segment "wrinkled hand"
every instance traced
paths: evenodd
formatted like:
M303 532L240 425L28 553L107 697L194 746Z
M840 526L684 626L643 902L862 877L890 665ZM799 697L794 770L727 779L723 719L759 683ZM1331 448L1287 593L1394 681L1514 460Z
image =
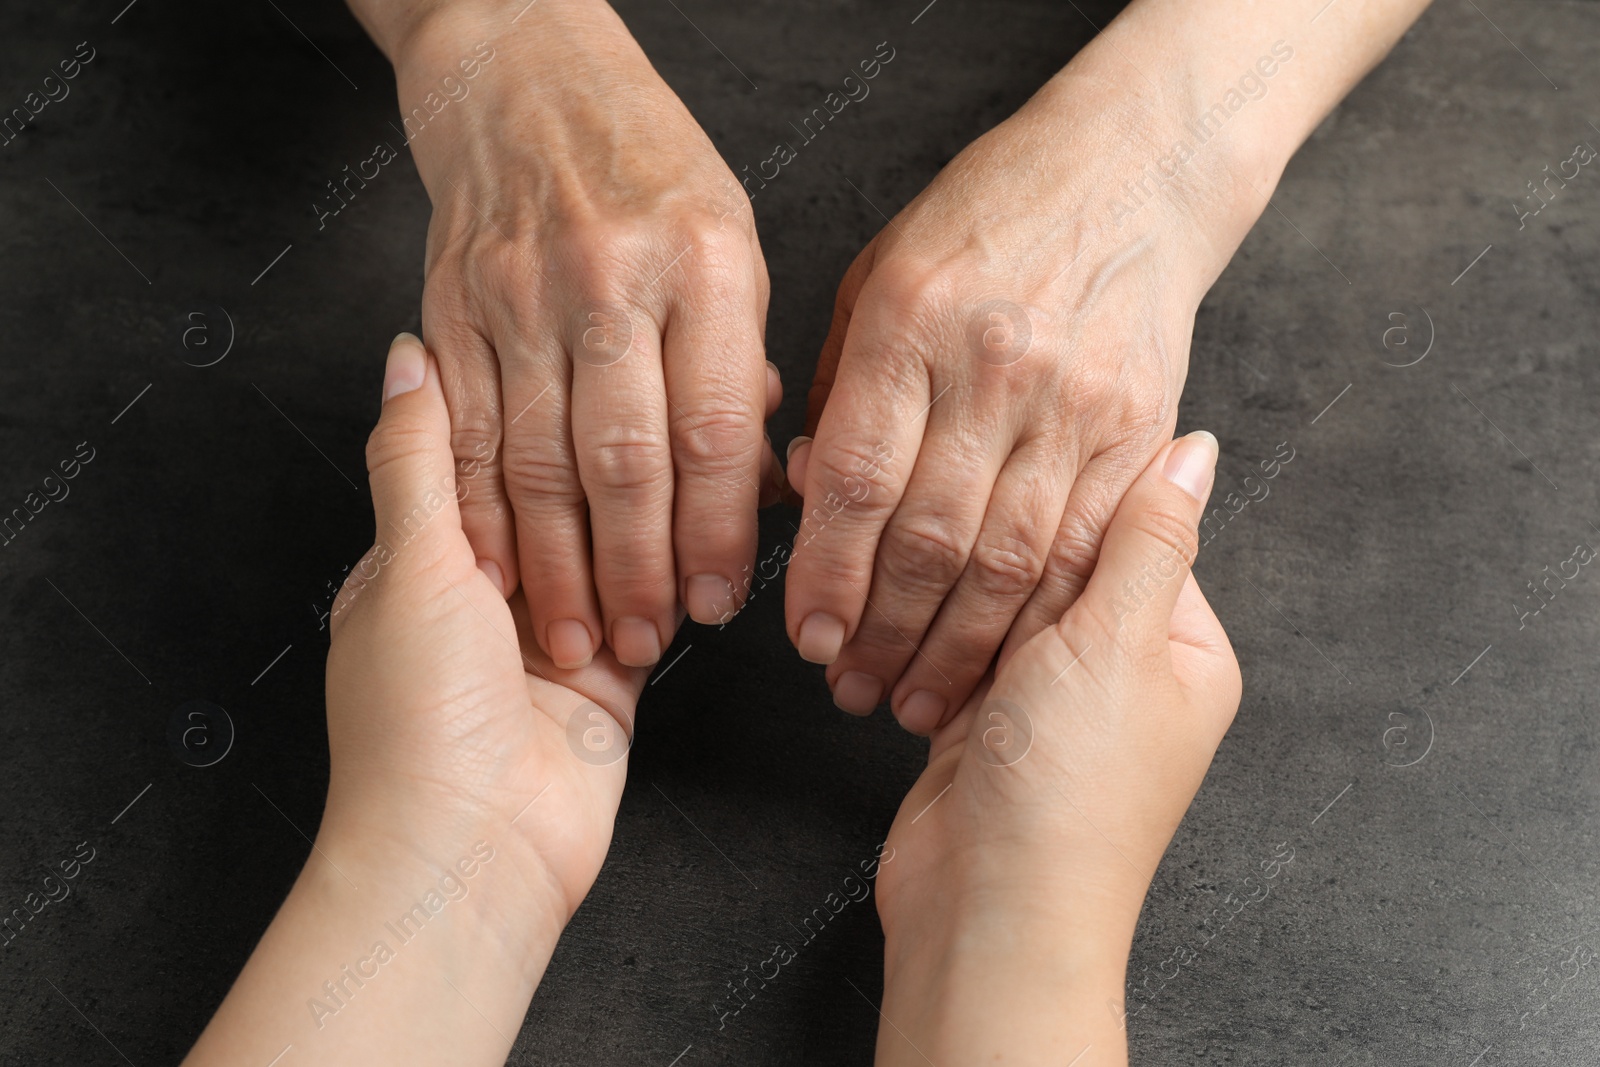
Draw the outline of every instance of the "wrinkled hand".
M605 641L625 665L652 665L670 641L680 601L698 621L716 621L740 607L741 579L755 557L757 508L766 475L777 470L763 432L763 404L779 387L762 348L769 287L747 200L704 133L653 69L609 6L590 0L560 0L534 5L486 0L442 7L410 34L395 60L403 109L438 93L448 75L457 95L411 141L432 204L423 310L424 339L438 358L451 417L453 451L472 490L463 507L463 526L478 558L507 596L521 579L535 643L563 667L581 667ZM493 54L468 82L457 61L483 52L483 41Z
M966 149L870 243L845 275L809 401L808 434L791 452L789 481L804 497L805 517L787 579L787 630L803 657L824 664L838 705L864 715L886 697L903 726L928 734L961 708L1004 644L1007 653L1056 620L1081 592L1095 564L1103 531L1124 491L1171 433L1186 369L1194 313L1210 277L1194 266L1196 239L1168 202L1150 204L1114 226L1107 209L1126 176L1137 173L1142 149L1116 131L1136 127L1090 101L1067 101L1053 88Z
M478 833L509 859L540 906L555 912L556 933L587 893L605 857L624 780L635 705L648 670L623 666L605 649L581 670L560 671L536 645L524 596L507 600L477 563L457 505L458 484L450 444L451 428L437 366L416 339L402 334L390 352L383 413L367 447L378 542L354 569L334 604L327 682L331 782L321 838L356 843L354 849L446 863Z
M1216 443L1207 435L1191 435L1162 450L1117 507L1092 578L1064 617L1031 639L932 738L929 765L903 803L887 838L896 860L878 876L878 904L886 939L885 1015L900 1029L881 1029L878 1064L937 1062L1061 1063L1089 1044L1096 1050L1083 1064L1117 1063L1123 1040L1117 1014L1132 932L1151 877L1201 782L1240 701L1240 675L1230 644L1189 570L1197 548L1197 526L1212 480Z

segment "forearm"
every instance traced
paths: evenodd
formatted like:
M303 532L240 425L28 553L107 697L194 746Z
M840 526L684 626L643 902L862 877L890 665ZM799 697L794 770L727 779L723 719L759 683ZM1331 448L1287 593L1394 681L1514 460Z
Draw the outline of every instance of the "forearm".
M457 57L453 55L433 56L435 49L460 41L485 41L520 52L542 45L552 62L522 73L549 76L547 80L560 85L570 73L558 63L563 53L581 64L579 57L570 57L571 46L580 39L598 47L606 42L631 43L631 36L607 0L384 0L346 0L354 14L397 70L414 61L436 59L448 65Z
M1153 196L1169 200L1194 221L1209 249L1203 281L1207 288L1264 209L1286 164L1315 127L1386 54L1427 5L1427 0L1302 0L1271 4L1251 0L1135 0L1029 104L1048 113L1078 114L1085 96L1100 99L1123 121L1127 177L1099 201L1138 211ZM1112 207L1103 222L1117 230L1118 214Z
M397 65L414 39L439 23L473 21L486 31L497 31L510 25L529 5L526 0L385 0L347 0L348 6L382 52ZM566 6L588 11L596 15L611 10L604 0L565 0Z
M604 0L350 0L352 8L394 65L403 130L422 179L437 206L442 197L471 200L474 211L491 215L524 199L543 204L548 216L607 193L638 159L650 157L652 168L667 176L685 153L715 158L702 132L656 73L621 19ZM504 187L515 178L524 184L516 197L504 195ZM683 152L661 152L662 144L686 146Z
M291 892L186 1063L192 1067L271 1062L292 1045L290 1063L341 1065L350 1063L499 1065L504 1062L566 917L562 904L541 905L510 857L496 850L492 835L468 836L427 864L375 855L373 841L360 842L324 832Z

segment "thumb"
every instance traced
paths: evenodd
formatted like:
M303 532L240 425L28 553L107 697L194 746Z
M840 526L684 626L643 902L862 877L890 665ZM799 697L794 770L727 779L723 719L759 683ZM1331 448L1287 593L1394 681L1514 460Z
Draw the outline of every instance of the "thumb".
M1134 640L1165 646L1171 617L1198 549L1197 527L1212 485L1218 449L1215 437L1202 430L1173 441L1160 451L1123 497L1104 537L1096 567L1076 609L1090 613L1106 631L1116 634L1120 642L1130 630Z
M375 517L377 546L406 570L437 560L461 534L449 414L442 390L438 365L415 335L401 332L392 343L386 363L381 416L370 437L366 453Z

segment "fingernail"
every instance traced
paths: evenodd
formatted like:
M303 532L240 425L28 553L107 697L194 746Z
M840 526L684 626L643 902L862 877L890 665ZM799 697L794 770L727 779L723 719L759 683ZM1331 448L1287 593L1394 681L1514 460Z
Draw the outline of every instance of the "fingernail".
M825 665L830 664L836 660L844 640L845 626L841 620L825 612L812 612L801 624L798 636L797 649L802 658L810 662Z
M421 386L426 373L426 353L419 338L407 332L401 332L393 341L387 358L382 397L385 402L397 395L412 391Z
M560 619L549 624L546 637L551 657L557 667L564 670L573 670L587 666L592 660L594 649L592 638L588 629L581 621L574 619Z
M855 715L869 715L880 701L883 690L882 680L860 671L846 671L839 678L833 690L834 704L842 710Z
M945 698L933 692L925 690L917 690L906 699L899 710L898 719L904 729L919 735L927 735L937 728L947 708L947 702Z
M1208 498L1212 473L1218 454L1218 442L1212 434L1203 430L1190 433L1175 444L1164 466L1164 476L1170 481L1182 488L1198 501L1203 502Z
M503 597L506 593L503 572L497 563L489 559L477 559L477 566L491 581Z
M781 372L775 363L769 360L768 359L767 365L774 375L779 377L781 382Z
M660 659L661 649L658 631L654 623L642 617L622 617L613 624L612 643L618 661L625 666L638 667L652 666Z
M719 623L732 606L733 585L727 580L716 574L698 574L689 578L686 587L686 606L691 618L702 625Z
M793 440L788 447L785 460L786 476L796 495L802 496L806 480L812 441L810 437L798 437Z

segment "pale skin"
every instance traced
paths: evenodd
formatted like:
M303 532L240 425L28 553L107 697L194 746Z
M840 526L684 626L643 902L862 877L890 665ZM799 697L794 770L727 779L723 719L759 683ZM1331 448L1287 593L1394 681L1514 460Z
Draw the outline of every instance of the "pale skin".
M592 885L606 853L624 781L636 703L647 672L604 655L575 672L556 669L535 645L522 597L507 602L478 566L457 504L449 416L436 363L415 338L402 334L389 354L383 414L367 448L379 540L335 601L327 679L331 780L322 824L305 869L186 1063L382 1064L503 1064L562 929ZM1096 575L1066 618L1029 641L934 740L930 762L891 829L877 883L888 953L880 1063L912 1062L915 1046L955 1064L1000 1051L1029 1063L1069 1033L1114 1053L1121 1031L1095 998L1115 997L1146 882L1199 783L1238 702L1239 676L1226 640L1188 571L1217 453L1210 434L1191 435L1163 450L1122 502Z
M996 659L1059 618L1085 585L1114 505L1174 428L1196 306L1257 218L1296 147L1423 10L1419 0L1306 0L1136 0L1015 115L968 146L868 245L844 278L788 477L808 516L830 517L795 555L786 580L786 631L803 657L824 665L837 704L862 715L885 701L906 728L925 735L951 718ZM623 664L650 665L665 649L678 603L698 622L724 622L747 597L756 544L755 505L776 495L783 478L760 426L770 370L762 357L768 280L749 203L715 148L602 0L349 0L396 68L402 114L412 114L485 41L495 52L463 98L411 141L434 206L423 307L424 338L441 361L458 459L473 460L478 487L463 515L475 553L501 590L526 589L535 642L558 663L576 667L607 643ZM895 456L857 502L858 466L885 453ZM1204 142L1187 126L1226 100Z
M886 697L904 726L934 736L931 765L901 810L878 889L887 945L881 1062L1056 1062L1084 1048L1083 1065L1126 1062L1125 1038L1113 1012L1142 893L1237 704L1237 674L1225 639L1187 572L1200 501L1165 472L1175 450L1215 452L1202 438L1169 446L1195 307L1258 216L1295 147L1422 11L1422 0L1340 0L1326 10L1225 0L1137 0L1015 116L967 148L868 248L847 275L811 398L814 438L793 450L787 474L811 510L867 458L884 468L866 504L845 509L794 559L787 595L788 634L806 658L826 663L838 704L863 713ZM643 679L687 611L707 622L738 606L755 545L754 508L783 481L760 426L778 400L776 376L760 355L768 287L751 217L726 166L608 8L595 0L544 0L517 19L522 3L355 1L356 11L394 62L405 110L484 40L497 49L468 98L411 145L435 206L423 318L435 360L407 340L391 356L390 397L370 452L379 535L460 470L465 489L344 605L329 660L330 792L316 852L188 1063L270 1062L289 1044L296 1062L502 1063L563 926L600 870L627 765L580 759L566 733L576 711L628 730ZM307 1006L482 841L495 856L330 1017ZM1170 158L1183 132L1281 40L1295 51L1249 103L1127 212L1107 198ZM995 766L986 697L1029 709L1034 748L1014 766ZM998 299L1025 310L1028 351L1010 360L1017 322L993 335L980 311ZM1145 586L1145 568L1176 560L1182 576ZM885 637L884 618L922 650ZM619 323L631 340L615 360Z
M569 719L600 711L624 749L646 670L621 666L606 652L578 671L558 671L532 641L524 598L507 599L476 563L458 506L450 423L437 368L416 339L401 335L389 354L383 415L367 447L378 540L394 548L391 559L369 552L335 601L326 681L331 777L323 820L305 869L186 1064L268 1063L292 1044L282 1063L502 1063L563 926L586 894L603 861L625 776L625 762L586 762L568 742ZM388 928L453 872L467 892L444 905L406 945ZM323 983L341 981L347 965L368 977L335 1001ZM393 960L363 965L379 940L388 944ZM469 878L457 864L464 858L479 861ZM312 1000L339 1008L332 1016L314 1008ZM420 506L426 521L408 520Z

